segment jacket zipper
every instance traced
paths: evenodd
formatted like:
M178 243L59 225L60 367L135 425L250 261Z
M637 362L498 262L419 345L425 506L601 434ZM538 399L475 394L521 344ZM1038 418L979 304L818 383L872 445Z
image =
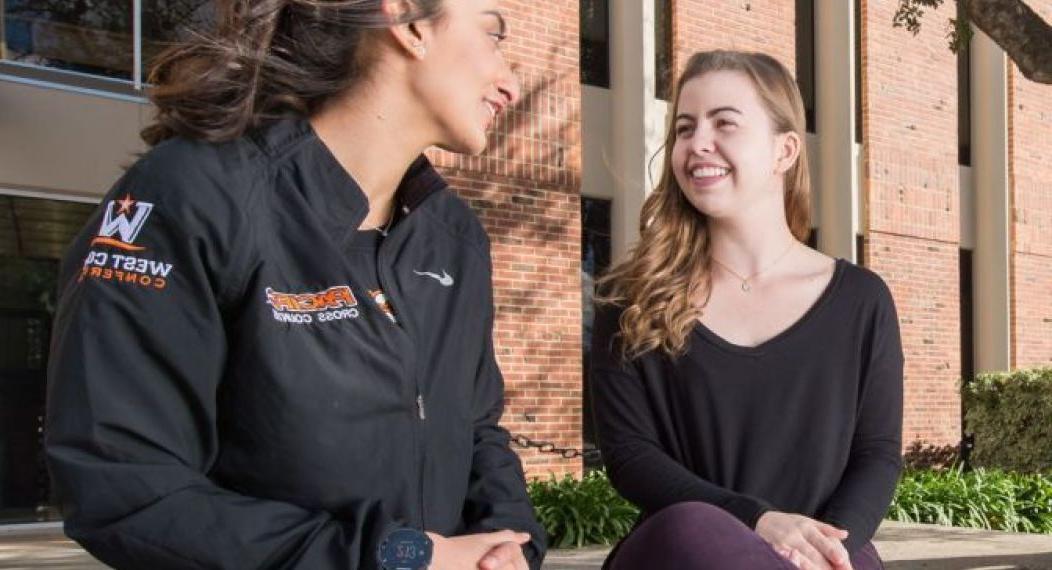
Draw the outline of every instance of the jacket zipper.
M414 456L414 462L418 484L419 514L419 524L421 532L425 530L426 524L424 490L424 480L422 460L424 453L421 431L421 425L426 419L426 410L422 390L416 370L409 370L413 380L416 395L415 402L416 420L412 422L412 427L415 451ZM391 281L388 274L389 270L385 254L390 248L386 246L407 221L404 219L395 224L380 245L378 259L378 276L382 290L388 298L394 310L404 310L404 305L396 297L393 289L388 286ZM407 315L405 320L399 321L398 326L414 345L413 338L409 331Z

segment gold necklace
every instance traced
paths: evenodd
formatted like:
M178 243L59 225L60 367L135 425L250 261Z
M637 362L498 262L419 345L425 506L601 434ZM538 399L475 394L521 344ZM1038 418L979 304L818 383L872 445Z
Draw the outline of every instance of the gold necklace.
M380 233L382 237L387 237L390 228L393 223L395 215L394 209L393 208L391 214L386 222L375 226L369 227L364 227L360 228L360 231L376 231Z
M752 287L749 282L766 271L772 268L786 256L798 242L794 238L782 254L781 254L772 262L763 268L748 277L744 277L714 257L710 258L717 264L725 270L730 273L741 281L741 288L744 293L749 293Z

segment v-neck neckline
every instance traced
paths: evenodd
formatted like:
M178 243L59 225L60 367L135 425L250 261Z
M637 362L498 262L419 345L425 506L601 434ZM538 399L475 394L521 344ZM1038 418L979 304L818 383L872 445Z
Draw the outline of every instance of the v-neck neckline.
M752 346L736 344L726 340L699 320L696 321L694 331L711 343L724 350L735 353L754 356L763 354L774 346L786 340L813 318L827 303L832 296L841 280L847 262L840 258L835 258L833 274L820 295L804 314L783 330L759 344Z

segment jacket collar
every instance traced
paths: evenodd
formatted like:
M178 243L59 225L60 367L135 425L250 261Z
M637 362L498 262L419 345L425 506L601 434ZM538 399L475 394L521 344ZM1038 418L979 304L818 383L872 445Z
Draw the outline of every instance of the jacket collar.
M292 182L324 221L327 228L340 239L358 227L368 213L368 200L360 186L342 166L313 130L306 118L292 118L275 121L253 132L250 136L270 162L286 180ZM400 209L399 217L404 218L417 209L428 196L447 187L447 183L423 154L410 164L396 192L395 207Z

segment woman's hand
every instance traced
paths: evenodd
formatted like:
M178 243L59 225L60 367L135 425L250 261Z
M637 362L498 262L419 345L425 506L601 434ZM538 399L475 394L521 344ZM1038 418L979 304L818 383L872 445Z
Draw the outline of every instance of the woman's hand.
M772 511L768 511L761 516L756 525L756 532L773 547L776 551L802 570L852 570L849 556L841 541L848 536L848 532L819 521L801 515Z
M482 559L479 563L478 570L529 570L528 563L522 550L521 543L513 542L506 542L492 548Z
M530 534L508 530L451 537L446 537L433 533L427 533L433 544L433 556L429 570L469 570L473 569L492 570L516 570L527 568L520 546L530 540ZM522 566L517 565L516 553L521 560Z

